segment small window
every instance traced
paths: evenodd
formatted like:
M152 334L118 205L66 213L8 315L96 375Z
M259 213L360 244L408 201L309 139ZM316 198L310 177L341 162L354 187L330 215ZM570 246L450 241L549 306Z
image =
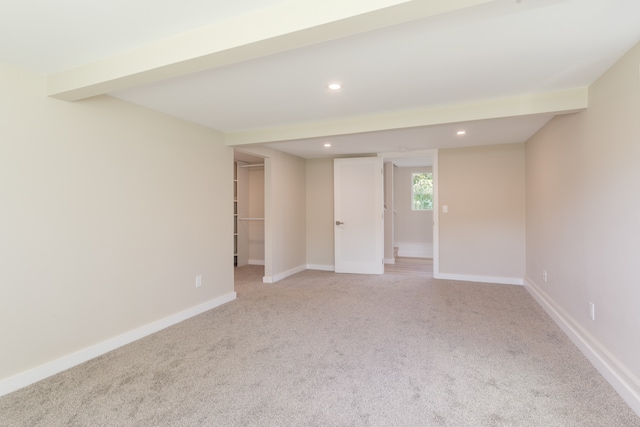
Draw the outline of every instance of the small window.
M433 177L432 173L412 173L412 210L433 210Z

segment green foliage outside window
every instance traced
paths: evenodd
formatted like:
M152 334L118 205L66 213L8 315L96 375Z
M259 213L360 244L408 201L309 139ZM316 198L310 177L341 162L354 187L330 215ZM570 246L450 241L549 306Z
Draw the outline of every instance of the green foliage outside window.
M412 173L412 210L433 210L433 178L432 173Z

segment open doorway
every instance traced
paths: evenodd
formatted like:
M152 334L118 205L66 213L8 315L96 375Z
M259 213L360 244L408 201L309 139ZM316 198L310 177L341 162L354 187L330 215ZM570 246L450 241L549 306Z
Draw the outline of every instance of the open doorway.
M238 150L234 150L234 266L238 268L246 266L256 266L252 270L260 269L264 276L265 254L265 175L264 171L265 159L261 157Z
M384 158L385 164L384 174L385 180L385 273L433 277L438 271L438 226L437 181L437 149L409 153L403 152L379 154Z

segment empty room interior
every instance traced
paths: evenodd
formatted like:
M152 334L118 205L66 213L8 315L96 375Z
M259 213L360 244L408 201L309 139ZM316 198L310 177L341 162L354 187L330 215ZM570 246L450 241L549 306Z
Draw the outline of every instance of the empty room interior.
M304 292L294 284L297 276L315 290L298 302L311 319L324 304L340 308L340 294L366 306L367 294L352 296L350 286L371 287L371 296L387 291L384 285L459 289L464 306L473 312L475 289L491 289L497 300L514 292L531 302L527 309L548 321L588 364L631 414L640 415L640 281L638 276L640 197L640 2L625 0L296 0L111 2L107 5L7 0L0 4L0 54L0 408L19 394L60 375L208 315L223 319L207 327L211 333L232 335L238 325L223 311L283 294L276 307L298 313L285 299ZM243 425L381 425L387 418L372 405L368 418L318 418L245 420ZM399 258L417 259L429 278L405 278L388 274ZM429 202L416 202L416 180L429 177ZM431 425L456 425L451 417L432 411ZM354 281L331 296L323 294L342 280ZM348 371L336 376L340 384L358 373ZM515 425L504 420L488 420L483 425ZM266 329L256 342L277 333ZM394 425L413 425L397 418ZM171 346L181 346L179 333Z

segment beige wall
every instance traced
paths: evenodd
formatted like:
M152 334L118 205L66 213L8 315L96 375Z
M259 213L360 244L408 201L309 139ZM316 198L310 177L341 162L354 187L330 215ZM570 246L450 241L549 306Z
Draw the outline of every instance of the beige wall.
M306 161L306 180L307 186L306 191L307 213L307 264L311 267L315 268L332 269L334 265L334 213L333 208L334 204L333 187L333 159L310 159Z
M399 256L429 257L433 256L433 211L416 211L412 210L412 173L423 173L432 172L432 167L398 167L394 169L394 209L396 212L394 224L394 245L399 247Z
M393 243L394 239L394 189L394 174L396 167L392 162L385 162L384 165L384 242L384 255L385 263L395 263L394 252L394 247Z
M557 117L526 144L527 170L527 279L549 298L550 302L582 338L612 363L613 368L630 380L630 387L640 397L640 282L638 273L640 216L640 166L640 46L639 44L589 88L589 109L579 114ZM588 302L595 303L596 321L589 320ZM548 271L548 283L542 280L542 269Z
M265 192L264 181L264 167L248 168L248 182L249 186L248 209L248 217L253 218L264 218L264 196ZM248 221L243 223L243 227L247 227L248 231L247 236L248 236L249 262L258 264L264 263L265 256L264 225L264 221Z
M248 222L239 219L249 217L249 202L250 196L249 187L249 168L239 167L246 163L242 162L235 163L237 178L236 186L237 186L236 202L237 214L237 229L236 266L242 266L247 265L249 260L249 236L250 226Z
M471 148L439 150L438 186L440 211L439 218L439 238L440 273L479 278L505 279L508 284L512 279L523 280L525 268L525 173L524 144L506 144ZM448 213L441 212L444 205L448 206Z
M232 149L225 147L218 132L104 96L72 104L45 97L45 77L0 64L0 307L0 376L1 380L147 324L233 292L232 247ZM202 275L203 287L195 288L195 275Z

